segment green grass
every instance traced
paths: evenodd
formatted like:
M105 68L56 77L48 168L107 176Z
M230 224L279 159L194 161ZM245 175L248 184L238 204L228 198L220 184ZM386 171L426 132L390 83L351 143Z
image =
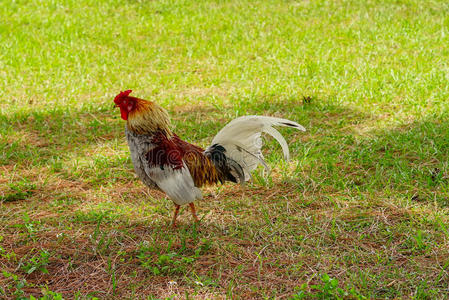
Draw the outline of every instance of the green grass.
M449 297L449 164L449 63L449 4L445 1L394 0L342 1L240 1L90 1L15 1L0 1L0 209L0 298L70 298L83 299L244 298L338 299L393 298L436 299ZM286 117L301 123L309 130L305 134L286 129L281 131L289 141L293 159L288 163L282 162L280 147L270 140L265 154L273 170L268 179L256 172L253 182L244 187L229 185L204 188L204 200L197 203L202 223L196 228L187 209L182 211L178 230L169 229L173 206L160 192L147 190L133 173L119 112L111 106L113 97L123 89L134 89L134 95L155 101L169 110L178 135L205 148L223 125L238 115L259 114Z

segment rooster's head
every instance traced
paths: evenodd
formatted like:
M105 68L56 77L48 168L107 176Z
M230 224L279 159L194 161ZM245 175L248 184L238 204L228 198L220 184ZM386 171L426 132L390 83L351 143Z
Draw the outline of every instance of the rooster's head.
M128 96L133 91L131 90L127 90L123 92L121 92L114 98L114 102L116 106L120 108L122 120L128 120L128 116L131 111L136 107L136 98Z
M147 134L153 132L160 131L164 132L167 136L171 136L169 116L164 109L153 102L135 97L129 96L132 90L128 90L119 93L114 99L115 106L120 108L121 118L126 121L129 129L140 134Z

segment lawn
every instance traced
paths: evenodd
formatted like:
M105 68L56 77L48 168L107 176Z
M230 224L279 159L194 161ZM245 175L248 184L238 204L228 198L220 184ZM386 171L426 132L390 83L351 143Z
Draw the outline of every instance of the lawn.
M0 247L0 298L87 299L240 299L363 299L376 298L433 299L449 297L449 3L444 0L351 0L178 1L8 0L0 2ZM187 208L182 209L177 230L169 228L174 204L161 193L147 189L134 175L119 110L113 108L112 98L123 89L133 89L133 95L156 102L169 110L175 132L188 141L206 147L225 123L240 115L254 114L284 117L306 126L307 132L281 129L290 145L292 160L284 163L279 145L269 138L264 152L273 171L266 178L260 169L246 186L227 185L203 188L204 199L196 204L202 222L196 227Z

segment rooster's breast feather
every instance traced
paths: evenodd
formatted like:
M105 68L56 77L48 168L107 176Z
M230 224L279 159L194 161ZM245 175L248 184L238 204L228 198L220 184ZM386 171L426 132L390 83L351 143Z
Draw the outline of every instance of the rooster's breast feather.
M149 149L153 148L152 137L151 135L145 135L137 134L129 130L127 125L125 128L125 133L130 151L131 157L135 172L138 176L148 187L157 189L158 187L155 181L147 175L146 171L146 167L148 164L145 158L145 155Z

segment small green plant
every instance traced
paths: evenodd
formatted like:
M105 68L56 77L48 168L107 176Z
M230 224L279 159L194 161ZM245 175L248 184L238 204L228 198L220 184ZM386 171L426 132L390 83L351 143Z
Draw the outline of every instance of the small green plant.
M141 244L137 258L139 259L141 266L151 271L154 275L165 274L163 275L172 274L185 274L187 270L187 266L191 265L200 255L208 251L211 246L210 240L202 239L200 245L193 251L193 255L185 255L186 250L185 245L177 251L171 251L171 242L164 254L158 247L146 245L145 243Z
M193 263L195 259L192 257L184 257L177 253L173 252L165 254L161 254L155 257L150 253L143 251L137 255L143 267L151 271L154 275L165 274L163 275L174 274L181 274L185 273L187 265Z
M99 298L95 296L96 292L86 293L88 294L83 294L79 291L77 291L74 295L73 299L74 298L76 300L99 300Z
M42 292L43 296L39 298L36 298L32 295L30 295L29 300L38 300L36 299L43 300L62 300L64 299L62 295L62 294L55 292L51 291L46 287L42 289Z
M40 250L28 260L24 262L21 266L21 269L28 274L30 274L36 271L39 271L43 273L48 274L48 270L47 270L46 266L48 266L50 254L47 250Z
M12 295L15 296L15 299L20 299L18 300L27 299L23 296L25 295L23 288L27 286L27 283L25 279L20 279L18 275L6 271L2 271L2 275L6 278L8 278L12 280L12 284L6 284L4 287L0 288L0 296L2 295L7 296L7 293Z
M23 229L26 231L25 234L26 238L30 239L34 241L35 241L37 237L36 234L41 228L41 221L39 220L31 220L31 219L27 213L25 213L22 217L23 223L14 225L14 227Z
M9 252L5 250L1 245L0 248L0 257L9 261L15 261L17 260L17 256L15 252L13 251ZM4 241L3 240L3 236L0 236L0 242Z
M299 292L291 297L290 300L311 299L333 299L340 300L350 298L359 299L357 300L368 299L361 295L356 291L354 287L350 288L349 291L343 289L338 286L338 280L330 277L328 274L323 274L320 279L322 283L313 285L310 287L312 291L310 292L307 291L307 285L305 284L302 285Z

